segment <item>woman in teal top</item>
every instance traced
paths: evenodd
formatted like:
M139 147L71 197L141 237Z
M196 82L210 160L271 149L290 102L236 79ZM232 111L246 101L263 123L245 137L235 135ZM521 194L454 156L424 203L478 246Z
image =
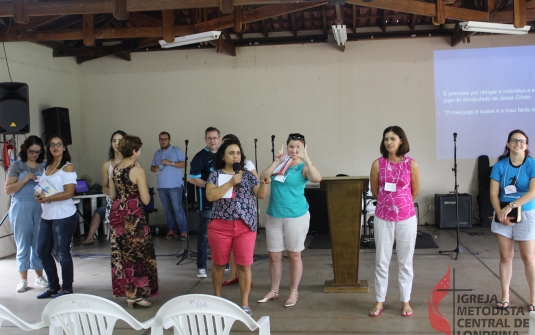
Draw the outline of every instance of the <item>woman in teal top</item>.
M301 252L304 248L304 243L309 226L310 216L308 210L309 206L304 195L304 189L308 181L316 183L320 182L322 178L320 172L312 163L307 154L307 148L304 136L300 134L295 133L289 135L287 142L287 153L294 161L283 175L273 175L273 173L283 160L284 154L284 149L281 145L281 150L276 154L274 162L261 173L261 180L271 176L271 192L266 221L266 235L271 282L271 290L257 302L262 303L277 299L279 295L279 288L282 275L282 261L283 251L287 251L290 264L290 293L284 307L294 307L298 299L298 288L303 270Z

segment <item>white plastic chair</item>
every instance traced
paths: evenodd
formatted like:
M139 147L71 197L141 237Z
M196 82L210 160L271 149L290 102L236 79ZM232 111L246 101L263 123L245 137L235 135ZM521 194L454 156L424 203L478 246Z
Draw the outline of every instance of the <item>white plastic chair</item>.
M173 299L164 304L159 310L154 318L146 322L146 326L151 325L151 335L164 335L163 328L168 329L174 327L174 335L202 335L207 334L228 335L232 327L233 323L237 320L242 322L252 331L259 329L259 335L270 335L270 322L268 316L263 316L257 322L248 315L237 305L225 299L211 295L195 294L185 295Z
M42 320L49 325L49 335L60 335L64 333L68 335L111 335L115 324L118 319L123 320L133 328L137 330L146 329L144 324L140 322L127 312L119 305L109 300L96 296L84 294L69 294L52 300L45 308L42 315Z
M41 321L36 323L31 324L24 321L11 312L9 309L2 305L0 305L0 327L1 329L2 321L6 320L14 324L19 328L27 331L36 330L47 326L45 323Z

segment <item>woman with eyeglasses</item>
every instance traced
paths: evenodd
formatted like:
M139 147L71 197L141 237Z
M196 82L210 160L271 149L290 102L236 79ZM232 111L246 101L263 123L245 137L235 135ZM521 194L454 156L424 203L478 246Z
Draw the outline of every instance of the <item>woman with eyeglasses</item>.
M283 175L272 175L275 170L282 162L284 155L284 146L276 153L274 162L261 173L261 179L271 178L271 194L266 217L266 236L271 282L271 290L264 297L256 302L263 303L277 299L279 295L279 288L282 275L282 263L283 251L287 250L290 266L290 292L284 306L289 307L295 306L298 300L298 288L303 270L301 254L309 227L310 215L308 210L309 206L304 195L304 190L307 182L319 183L322 179L321 174L312 162L307 153L307 147L304 136L294 132L287 138L287 153L293 160L292 164Z
M495 214L494 218L491 224L491 231L495 233L497 237L500 255L499 270L502 294L500 302L496 306L501 309L507 309L510 305L509 289L512 276L512 262L514 254L514 242L518 241L518 246L525 270L525 274L530 292L528 307L530 311L535 310L535 183L535 159L529 156L528 144L530 138L521 130L514 130L509 133L502 158L493 166L490 178L490 198ZM515 223L511 217L511 211L521 207L521 222Z
M408 317L413 316L413 311L410 306L410 300L413 278L413 257L417 232L417 219L414 206L414 199L418 196L420 185L420 176L417 162L407 155L410 149L406 134L400 126L390 126L384 130L380 145L381 157L373 162L370 174L370 185L373 196L377 201L374 224L376 250L375 271L375 281L376 301L373 307L369 310L368 315L372 317L377 317L382 313L387 292L389 267L394 243L396 241L396 249L399 267L398 280L401 304L401 316Z
M248 301L252 277L251 272L251 267L256 239L256 232L258 227L255 198L263 199L267 194L266 184L270 181L267 177L261 184L251 172L244 169L245 156L239 142L229 140L222 143L214 158L214 170L210 173L206 186L206 192L207 200L213 203L211 220L208 226L208 241L212 250L212 279L215 295L220 297L225 267L229 260L231 250L233 251L236 265L237 265L241 296L241 304L243 311L252 316Z
M126 297L128 306L132 308L136 305L147 307L152 305L148 298L158 295L158 281L156 257L153 242L143 209L143 205L147 205L150 201L150 196L145 171L138 163L138 159L141 153L142 142L138 136L125 135L120 142L118 149L122 155L122 161L115 166L109 183L110 191L110 197L113 201L110 213L110 239L112 274L112 285L113 295L117 297Z
M39 181L40 192L36 190L35 199L41 204L42 210L41 220L39 226L38 253L49 281L49 288L36 298L41 299L52 297L56 298L60 296L73 293L73 263L71 255L71 241L77 225L77 216L76 209L73 199L77 177L74 166L70 162L71 158L64 138L59 135L52 135L47 142L45 170ZM63 284L60 285L55 259L52 254L53 249L61 266Z
M109 156L109 161L105 161L102 166L101 173L102 171L102 193L109 195L109 180L112 174L114 166L121 162L122 158L122 154L119 152L118 145L120 141L126 134L124 131L118 130L112 134L110 141ZM82 244L86 245L92 244L96 241L93 238L96 231L100 225L102 219L109 224L109 214L112 202L108 195L106 198L107 202L106 206L99 207L95 212L91 221L89 230L87 234L86 239Z
M238 270L236 265L234 261L234 255L232 251L231 251L229 263L229 275L227 279L221 285L226 286L239 283ZM258 174L255 167L254 163L249 159L245 159L244 166L245 170L250 171L258 180ZM222 142L231 141L240 142L237 136L231 134L227 134L222 138Z
M34 189L44 170L43 162L45 154L44 149L44 143L39 137L32 135L27 138L21 146L19 156L21 158L9 166L8 173L5 184L5 191L12 196L11 201L11 205L8 214L14 233L14 238L17 248L17 266L21 279L16 288L16 292L24 292L28 290L28 285L27 280L28 270L33 269L36 274L35 285L43 287L48 287L48 282L43 275L43 265L37 254L37 247L38 229L42 212L41 205L35 201L34 194Z

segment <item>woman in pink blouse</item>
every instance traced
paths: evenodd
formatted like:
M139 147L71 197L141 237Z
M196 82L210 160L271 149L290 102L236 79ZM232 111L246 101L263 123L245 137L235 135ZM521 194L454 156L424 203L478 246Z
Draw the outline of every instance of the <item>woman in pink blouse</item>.
M376 251L376 261L375 280L376 302L367 314L375 318L382 313L388 285L388 273L394 241L397 241L396 246L399 267L398 280L400 292L401 308L401 316L409 317L414 314L409 304L413 278L413 258L417 229L417 218L415 213L413 200L417 197L420 186L420 177L417 162L405 154L410 151L408 140L402 128L395 126L390 126L384 130L380 148L382 156L373 162L370 175L370 181L372 193L377 202L374 224Z

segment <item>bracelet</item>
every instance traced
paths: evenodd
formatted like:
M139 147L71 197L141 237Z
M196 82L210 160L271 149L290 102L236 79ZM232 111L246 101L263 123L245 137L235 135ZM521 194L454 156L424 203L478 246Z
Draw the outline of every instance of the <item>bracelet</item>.
M174 166L175 162L172 162L172 166Z
M516 202L513 202L509 203L509 206L514 209L515 208L517 207L515 203Z

